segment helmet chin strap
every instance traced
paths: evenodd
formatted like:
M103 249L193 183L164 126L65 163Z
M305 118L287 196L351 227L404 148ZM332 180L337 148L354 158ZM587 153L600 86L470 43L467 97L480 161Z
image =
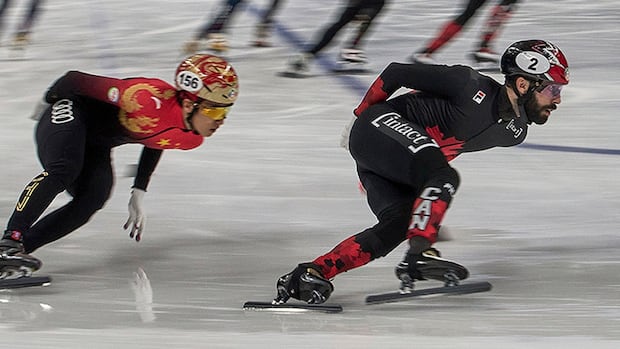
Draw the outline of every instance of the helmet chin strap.
M531 82L530 83L528 88L526 92L521 95L516 86L511 87L517 96L517 103L519 115L526 118L530 124L530 120L526 112L525 105L530 100L534 97L534 92L540 85L540 81L527 80Z
M194 102L192 108L192 110L189 115L186 119L187 122L190 127L190 130L195 134L199 135L200 134L196 131L192 121L195 114L198 110L199 103Z

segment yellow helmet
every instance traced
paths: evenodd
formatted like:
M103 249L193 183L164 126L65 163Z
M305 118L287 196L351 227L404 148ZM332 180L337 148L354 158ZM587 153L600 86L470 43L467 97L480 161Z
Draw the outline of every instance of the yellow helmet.
M183 60L177 69L176 73L175 82L177 89L183 93L181 97L196 101L200 99L224 105L231 105L236 101L238 94L238 77L234 69L228 62L221 58L213 55L205 54L195 54Z

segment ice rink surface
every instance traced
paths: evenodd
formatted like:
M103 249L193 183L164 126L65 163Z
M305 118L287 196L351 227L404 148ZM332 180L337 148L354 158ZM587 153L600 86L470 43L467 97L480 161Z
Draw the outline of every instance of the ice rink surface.
M339 45L333 44L314 68L315 77L301 80L275 77L289 59L331 19L345 0L286 1L278 15L273 48L258 49L249 46L259 13L269 1L253 1L235 18L229 31L232 47L227 56L240 75L240 97L224 126L197 150L165 152L145 198L148 220L142 243L135 243L123 230L132 179L128 171L137 161L141 146L129 145L114 149L117 180L113 197L91 222L68 237L34 252L45 264L39 273L54 277L50 287L0 291L0 348L414 348L619 348L620 342L620 241L619 233L620 110L620 4L615 0L585 1L524 1L496 42L499 52L514 40L547 38L561 47L571 64L571 83L563 92L563 101L546 126L533 126L525 145L464 155L452 162L462 176L462 185L444 221L444 233L453 239L436 244L445 256L469 267L472 280L488 280L495 286L491 292L474 295L429 298L389 305L364 306L365 295L397 288L392 269L405 252L404 246L364 267L338 276L330 302L343 305L343 314L280 314L242 311L245 300L271 300L277 277L331 249L336 243L376 222L358 191L353 163L347 152L338 146L340 133L375 74L349 76L328 74L326 69L333 63ZM6 221L24 185L40 171L32 138L35 122L27 117L52 81L70 69L120 77L138 76L157 77L170 81L182 56L180 49L215 7L215 1L46 1L29 49L19 55L8 50L9 35L27 2L17 2L6 15L0 51L0 154L1 158L0 213ZM376 74L390 61L403 61L437 31L442 22L457 12L460 1L420 1L391 0L369 37L366 50ZM436 56L448 64L469 63L466 55L476 44L480 27L489 9L488 4L470 27ZM68 199L63 193L52 206L57 207ZM335 39L339 42L349 34L347 30Z

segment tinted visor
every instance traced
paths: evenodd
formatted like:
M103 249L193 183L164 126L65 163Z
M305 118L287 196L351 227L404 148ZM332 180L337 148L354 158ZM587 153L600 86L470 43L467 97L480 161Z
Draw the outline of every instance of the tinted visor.
M230 107L204 107L199 109L201 110L200 111L201 115L208 117L216 121L225 120L226 116L229 111Z
M564 85L550 83L552 84L543 84L539 87L537 88L537 92L538 92L550 98L557 98L561 96L561 92L563 88Z

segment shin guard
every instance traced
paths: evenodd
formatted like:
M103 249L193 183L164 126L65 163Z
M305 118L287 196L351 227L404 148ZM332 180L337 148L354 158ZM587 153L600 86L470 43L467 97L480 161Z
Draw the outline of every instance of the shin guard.
M459 178L457 172L449 166L439 176L427 183L415 201L413 206L411 220L407 234L407 239L411 239L415 236L420 236L426 238L431 244L436 242L437 238L437 234L442 220L459 185Z
M339 274L366 264L372 260L370 252L364 252L361 245L356 241L357 235L348 238L340 243L329 252L326 254L315 259L313 263L321 267L321 271L325 278L330 279Z

